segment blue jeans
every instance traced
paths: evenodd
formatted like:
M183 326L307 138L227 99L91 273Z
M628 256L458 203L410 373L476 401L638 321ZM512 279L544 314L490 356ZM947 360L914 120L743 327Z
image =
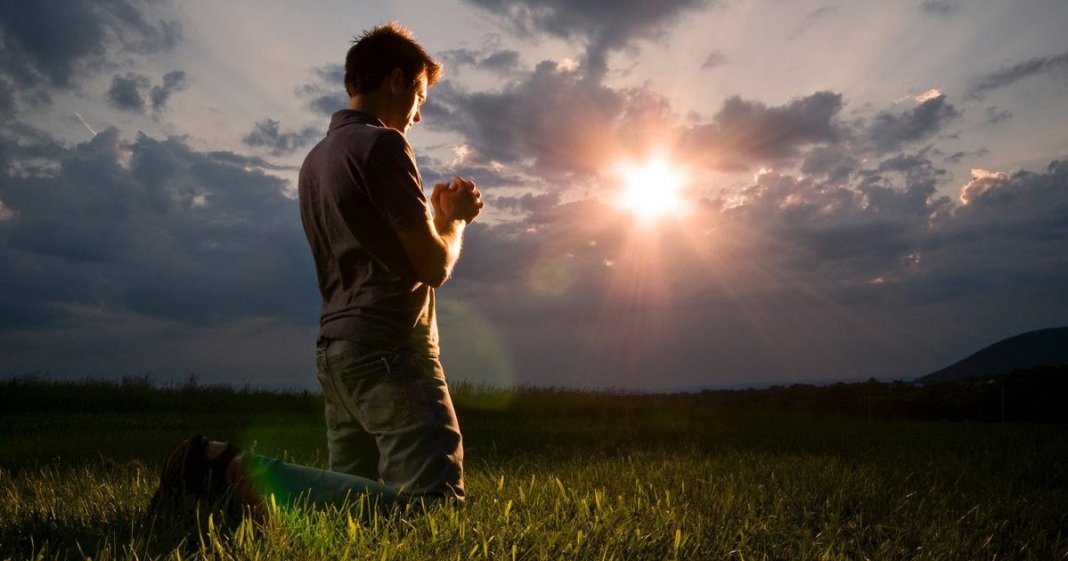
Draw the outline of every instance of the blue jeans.
M251 480L256 491L264 501L272 495L280 506L289 506L305 502L314 506L329 506L340 507L346 504L354 504L365 499L371 507L366 512L385 511L404 506L408 500L394 489L372 480L357 476L288 463L278 459L246 452L242 456L242 465L246 476Z
M464 499L462 437L440 361L430 352L416 352L405 348L389 350L373 349L347 341L326 339L317 346L317 372L324 396L330 467L332 471L360 477L373 482L378 481L406 497L446 498L460 501Z

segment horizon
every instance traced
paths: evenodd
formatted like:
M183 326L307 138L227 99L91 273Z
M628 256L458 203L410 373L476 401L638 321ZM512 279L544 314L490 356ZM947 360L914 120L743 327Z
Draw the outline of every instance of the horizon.
M0 363L0 380L40 370L68 379L150 372L164 383L189 377L265 387L316 387L314 351L321 302L295 199L297 168L346 100L340 65L352 37L375 25L398 20L444 67L443 79L430 89L422 120L408 135L427 188L456 174L476 180L487 204L482 217L469 227L455 275L437 293L442 359L451 383L654 391L921 377L1007 337L1068 324L1068 320L1068 52L1063 40L1068 4L1051 0L1014 3L925 0L895 4L704 0L618 3L609 14L592 1L452 0L436 4L380 0L359 7L333 0L303 7L283 2L235 2L214 6L128 0L103 5L77 0L58 7L26 3L0 8Z

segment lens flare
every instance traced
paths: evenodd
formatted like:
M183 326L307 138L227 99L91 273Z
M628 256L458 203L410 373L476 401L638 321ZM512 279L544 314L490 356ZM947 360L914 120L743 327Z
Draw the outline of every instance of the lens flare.
M442 337L443 360L447 375L451 377L449 382L452 399L459 406L485 410L503 410L510 406L514 397L516 379L514 362L507 344L494 325L471 304L455 298L443 298L438 301L439 321Z

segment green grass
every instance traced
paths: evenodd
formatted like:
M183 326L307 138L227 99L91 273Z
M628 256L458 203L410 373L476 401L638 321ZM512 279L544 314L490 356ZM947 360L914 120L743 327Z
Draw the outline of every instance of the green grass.
M1068 432L1063 425L1018 425L862 420L802 412L784 413L753 406L717 407L698 396L641 396L526 389L513 396L485 396L468 388L456 393L465 437L468 502L463 510L443 508L362 524L358 508L277 510L261 524L248 519L234 525L146 519L144 508L154 488L158 465L175 443L194 431L255 446L255 450L323 468L326 456L320 397L192 387L164 390L136 384L120 387L23 382L0 386L0 559L529 559L844 559L1066 559L1068 554Z

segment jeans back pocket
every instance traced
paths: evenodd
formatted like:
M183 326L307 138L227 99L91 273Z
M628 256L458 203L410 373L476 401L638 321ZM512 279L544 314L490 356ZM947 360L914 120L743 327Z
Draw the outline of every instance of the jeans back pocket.
M345 357L341 360L332 361L339 381L347 394L354 412L360 422L368 432L374 434L384 432L397 427L409 413L409 399L403 385L402 374L399 370L396 356L388 353L373 353L369 355Z

